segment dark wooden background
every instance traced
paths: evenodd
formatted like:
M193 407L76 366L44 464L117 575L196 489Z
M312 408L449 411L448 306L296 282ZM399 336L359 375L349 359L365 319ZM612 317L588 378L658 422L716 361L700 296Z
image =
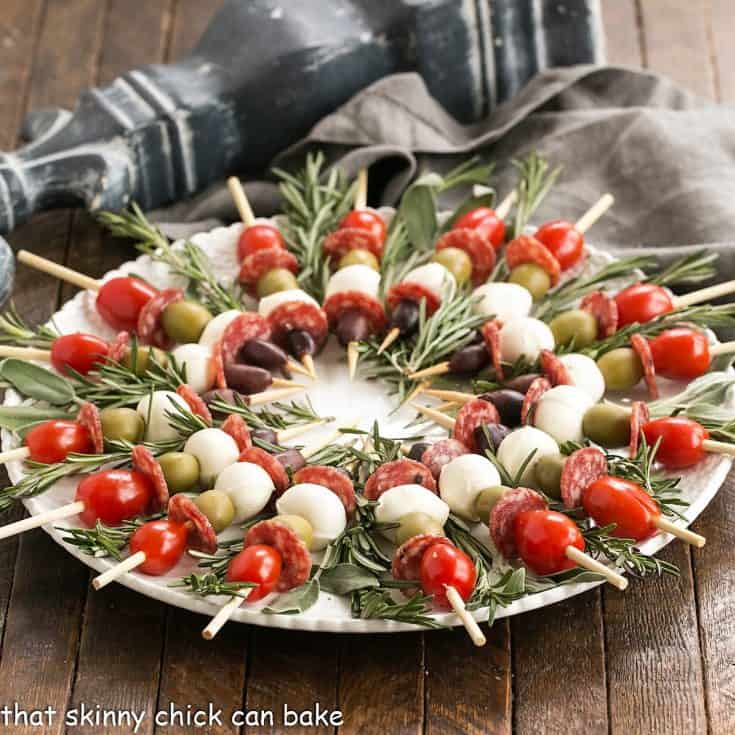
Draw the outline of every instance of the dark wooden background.
M681 578L635 583L625 595L609 588L494 625L486 648L475 651L462 631L359 637L284 632L231 625L211 644L198 637L203 618L165 606L117 586L89 594L89 571L38 531L0 543L0 706L17 701L25 710L50 705L59 710L82 703L110 708L159 710L169 704L279 710L284 701L297 710L317 702L345 713L344 733L636 733L735 733L735 519L735 483L733 474L694 528L709 539L703 551L692 551L680 543L671 544L662 555L682 568ZM0 151L14 148L17 130L26 111L48 105L71 105L84 85L107 82L130 66L174 58L191 46L218 5L217 0L2 0L0 7ZM732 0L603 0L609 61L663 72L701 95L727 102L735 102L735 27ZM100 232L83 213L58 212L41 216L12 235L10 242L97 276L132 256L121 244L103 244ZM36 321L45 320L73 291L53 280L21 267L13 296L22 315ZM141 733L205 732L153 727L150 716ZM32 732L61 733L65 729L59 718L55 727ZM72 730L102 734L102 728Z

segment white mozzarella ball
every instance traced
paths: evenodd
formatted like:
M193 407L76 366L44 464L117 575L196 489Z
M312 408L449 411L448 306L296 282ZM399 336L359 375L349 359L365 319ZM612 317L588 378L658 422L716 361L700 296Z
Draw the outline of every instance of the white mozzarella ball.
M503 326L500 332L500 347L502 359L506 362L513 363L522 356L531 361L536 361L542 349L553 350L555 345L553 334L548 326L542 321L529 317L509 319Z
M456 282L454 277L448 269L440 263L435 262L431 262L413 269L407 273L402 282L407 283L414 283L422 286L432 292L439 301L452 298L456 288Z
M190 413L189 405L177 393L169 391L156 391L141 399L136 408L137 412L144 420L146 424L145 439L151 442L161 442L174 440L179 437L178 431L170 424L166 412L175 413L176 409L173 403Z
M525 426L510 433L502 440L497 452L497 458L511 478L515 477L528 457L534 452L533 457L529 460L519 481L520 485L528 486L534 483L534 467L540 457L559 453L559 447L556 441L546 433L536 428L529 426Z
M346 514L343 504L333 492L324 486L312 483L300 483L292 486L283 493L276 502L278 513L282 515L294 515L302 517L313 527L313 538L310 548L315 551L323 549L343 532L346 526Z
M568 371L572 380L573 385L587 393L594 403L601 400L605 392L605 384L604 377L597 364L593 359L585 355L576 353L565 354L559 357L560 361L564 364Z
M594 402L586 392L580 388L570 385L559 385L544 393L538 401L534 409L534 425L551 436L560 444L569 441L580 442L584 437L582 428L584 416L587 410Z
M221 339L227 326L236 318L244 312L237 310L228 310L216 316L207 323L199 339L199 345L211 348Z
M216 370L212 355L211 348L199 344L184 344L175 348L171 354L180 368L185 368L187 384L197 393L201 394L211 389L214 385L216 377Z
M227 467L236 462L240 454L238 446L234 439L228 434L218 428L207 428L196 432L190 436L185 445L183 451L196 457L200 467L200 480L204 486L209 487L218 475Z
M533 302L530 292L518 284L503 282L492 282L477 287L472 294L473 298L481 297L479 301L473 306L475 313L489 318L494 317L504 322L515 318L526 317L530 314Z
M421 485L415 484L406 484L391 488L382 494L378 500L375 509L376 520L381 523L397 523L404 516L410 513L424 513L436 521L442 526L446 523L450 509L446 502L434 493ZM395 528L384 532L386 536L392 540L395 540Z
M240 524L256 515L265 508L274 490L274 484L269 474L258 464L247 462L236 462L224 468L217 477L214 488L223 492L229 496L233 504L235 512L233 523Z
M377 299L378 295L381 276L378 272L368 266L358 264L341 268L330 277L325 294L325 299L335 294L350 291L356 291Z
M265 297L260 300L258 310L261 316L266 317L275 309L282 304L292 302L303 302L314 306L319 307L318 303L309 295L301 289L290 289L278 292Z
M441 498L447 503L451 511L470 521L478 521L479 517L475 510L476 499L480 492L486 488L501 485L500 476L492 462L485 457L475 454L466 454L455 458L442 468L439 479L439 486Z

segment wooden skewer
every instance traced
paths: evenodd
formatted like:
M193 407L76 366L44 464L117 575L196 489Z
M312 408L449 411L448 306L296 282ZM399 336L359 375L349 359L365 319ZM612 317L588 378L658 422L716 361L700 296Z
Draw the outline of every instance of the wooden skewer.
M319 419L307 423L295 426L276 432L277 440L281 442L289 440L308 432L317 427L323 425L329 421L326 419Z
M302 364L307 371L310 377L315 380L317 377L317 375L313 358L310 354L307 353L302 356L301 360Z
M409 403L416 399L420 395L427 389L430 384L430 381L421 381L409 395L405 400Z
M289 388L279 388L258 393L247 396L247 404L250 406L255 406L283 399L305 390L304 386Z
M98 591L109 584L115 581L124 574L133 570L145 562L147 556L143 551L139 551L125 559L105 572L100 574L92 580L92 585L95 591Z
M446 586L446 597L452 608L459 618L475 646L481 647L486 644L486 638L479 627L478 623L466 608L464 601L455 588L451 586Z
M614 203L614 198L611 193L606 193L576 222L575 227L579 232L584 233L603 216Z
M709 301L735 292L735 279L697 290L681 296L677 296L672 299L673 305L677 309L686 307L700 303Z
M727 342L711 345L709 349L710 356L714 357L735 352L735 340Z
M386 335L380 345L377 352L378 355L382 354L385 350L397 340L400 335L400 329L397 327L393 327Z
M595 573L602 575L612 585L621 590L625 590L628 585L628 580L623 576L619 574L600 562L592 558L577 548L570 545L565 549L565 555L579 566Z
M368 172L366 168L363 168L359 170L357 177L357 184L354 203L354 210L360 210L367 208L368 184Z
M436 389L426 389L424 392L425 394L439 399L445 401L449 401L453 403L457 403L464 404L477 398L478 396L474 394L459 391Z
M18 261L35 269L48 274L78 287L96 292L100 290L101 286L101 282L83 274L25 250L20 250L16 256Z
M656 527L662 531L670 534L690 545L700 548L704 546L706 542L705 537L688 529L676 525L669 520L660 516L655 522Z
M303 388L302 384L295 381L279 378L272 378L271 386L278 388Z
M449 430L453 430L456 420L435 409L414 403L409 403L419 413L434 421L438 425Z
M496 215L501 219L505 219L506 217L517 200L518 195L516 190L514 189L504 198L495 210Z
M432 366L431 366L407 375L408 378L413 380L435 376L443 375L449 372L449 361L445 361Z
M303 375L309 379L313 379L313 377L306 368L299 363L292 360L288 360L286 364L287 369L291 372Z
M350 341L347 346L347 360L349 377L350 381L354 380L356 373L359 358L358 343L353 341Z
M51 351L43 349L30 347L19 347L7 345L0 345L0 357L4 357L17 358L27 360L38 360L46 362L51 362Z
M236 206L241 219L246 227L252 227L255 223L255 215L240 181L238 177L234 177L227 178L227 186Z
M344 429L350 428L355 428L359 422L358 420L354 420L339 427L329 434L314 444L301 450L301 455L307 459L313 456L326 447L333 443L342 436Z
M27 446L23 446L0 453L0 466L13 461L24 460L30 456L30 450Z
M49 510L19 521L5 525L0 530L0 539L4 539L24 532L30 530L41 527L49 523L71 517L80 513L85 509L85 504L81 501L74 502L55 509Z
M254 588L249 588L244 590L243 596L233 596L228 603L225 604L202 631L202 637L206 640L212 640L239 607L243 604Z
M735 444L732 444L720 441L707 439L702 442L702 446L705 451L709 453L724 454L724 455L735 456Z

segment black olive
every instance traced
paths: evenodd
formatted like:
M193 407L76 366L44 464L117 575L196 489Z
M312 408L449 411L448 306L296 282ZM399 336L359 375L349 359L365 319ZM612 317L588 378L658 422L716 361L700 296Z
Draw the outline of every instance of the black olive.
M281 369L286 363L288 358L285 352L276 345L265 340L253 339L245 343L240 350L238 356L237 361L243 363L250 364L270 370Z
M483 424L475 428L473 434L476 446L480 453L484 453L486 449L491 449L493 453L496 452L502 441L512 430L503 424L496 424L490 423L488 424Z
M540 377L539 374L530 373L532 374L522 375L504 382L503 387L516 391L525 395L530 385L536 378Z
M419 306L415 301L407 300L401 300L392 312L391 317L391 327L397 327L402 335L406 336L414 333L418 329L420 312Z
M269 444L277 446L278 444L278 438L276 432L270 429L264 428L257 428L259 429L254 429L251 433L252 438L257 439Z
M215 389L205 392L202 397L207 404L213 403L215 401L223 402L228 404L237 405L237 397L241 397L241 394L229 388L227 389ZM243 402L247 401L243 396Z
M345 348L350 342L366 340L370 335L370 322L362 311L355 309L349 309L340 316L337 323L335 331L337 337L341 345Z
M426 442L418 442L413 445L407 455L408 458L420 462L422 456L426 449L432 445Z
M306 465L306 460L298 449L289 448L273 456L281 463L281 465L292 473L295 473Z
M287 340L290 352L299 359L307 354L314 355L316 351L316 345L311 335L307 332L303 330L294 330L288 333Z
M269 371L259 367L237 363L230 363L225 365L224 371L227 385L239 392L248 395L262 392L268 388L272 383L272 377Z
M449 360L449 368L452 373L467 374L475 374L481 370L489 364L490 358L487 350L484 344L479 343L477 344L470 344L456 351Z
M493 404L498 411L502 423L507 426L516 427L521 424L521 411L524 399L524 395L516 390L506 389L500 389L480 395L480 398Z

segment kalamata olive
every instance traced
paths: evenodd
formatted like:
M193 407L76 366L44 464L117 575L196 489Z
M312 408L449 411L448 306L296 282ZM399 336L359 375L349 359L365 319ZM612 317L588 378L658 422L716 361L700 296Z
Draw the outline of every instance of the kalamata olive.
M248 395L263 392L272 384L272 377L269 371L259 367L238 363L230 363L225 365L224 371L227 385L239 392Z
M530 374L522 375L504 382L504 387L508 389L513 390L525 395L529 387L534 380L539 377L539 374L531 373Z
M521 411L524 399L524 395L517 391L509 389L498 389L481 395L480 398L493 404L497 409L501 419L502 424L511 427L515 427L521 425Z
M417 330L419 323L420 309L418 304L411 300L406 299L399 302L391 314L391 327L397 327L402 335L411 335Z
M368 319L362 311L355 309L349 309L339 316L335 330L335 333L341 345L346 348L350 342L366 340L370 335L370 324Z
M490 358L486 347L484 343L470 344L456 351L449 360L449 368L452 373L461 374L475 374L481 370L489 364Z
M490 514L494 506L510 488L501 485L499 486L493 486L483 489L477 496L475 500L475 511L477 515L483 523L488 523Z
M458 248L449 247L435 252L432 257L432 261L439 263L445 267L455 278L457 284L462 285L470 280L472 273L472 262L468 254L464 251Z
M473 434L477 448L480 453L484 453L485 449L490 449L493 453L496 452L503 439L511 432L510 428L502 424L487 423L476 427ZM489 437L490 443L487 442Z
M233 405L237 405L237 397L242 395L238 393L238 392L228 388L229 389L213 389L204 393L202 396L203 399L208 405L216 401L222 402Z
M606 390L628 390L634 387L643 378L643 369L640 359L632 348L622 347L607 352L597 360L597 364L604 377Z
M548 496L557 499L561 499L561 490L560 486L562 470L567 458L560 454L549 454L540 456L534 466L533 470L536 486Z
M213 318L212 314L203 306L199 303L187 300L181 300L168 305L162 313L161 322L164 330L169 337L175 342L182 344L197 343L206 326Z
M265 428L256 428L251 433L251 437L254 439L258 439L263 442L276 446L278 445L278 438L276 432L271 429Z
M362 249L354 249L349 251L342 256L338 265L338 270L353 265L364 265L378 272L380 271L380 265L378 260L372 252Z
M296 533L297 536L303 541L307 548L311 549L313 538L313 528L307 519L297 515L280 514L271 519L286 526Z
M415 536L429 534L439 536L444 536L443 527L434 517L422 512L411 512L401 517L399 521L400 525L395 531L396 543L399 546Z
M567 346L573 343L575 349L580 349L589 345L596 341L598 327L596 318L588 312L580 309L574 309L558 315L548 324L554 336L555 343L560 346Z
M293 473L304 467L306 464L306 460L299 450L294 448L290 448L274 455L275 459L277 459L282 466Z
M231 499L226 493L219 490L209 490L194 498L194 502L201 511L208 519L216 533L220 533L225 529L230 526L234 518L235 510Z
M415 461L420 461L423 454L431 445L426 442L416 442L411 448L406 457Z
M238 356L238 362L254 365L269 370L274 370L282 368L288 360L288 356L281 348L274 344L265 340L254 339L246 342L240 350Z
M263 298L269 295L279 292L298 288L298 284L296 278L292 272L284 268L276 268L269 271L259 278L256 285L256 291L258 298Z
M508 281L522 286L530 292L534 300L542 298L547 292L551 285L551 280L548 274L544 269L537 265L532 263L524 263L514 268L509 274Z
M195 456L182 452L168 452L159 456L158 461L162 470L171 494L190 491L198 486L200 474L199 462Z
M597 403L588 409L583 418L583 432L585 436L594 442L606 448L614 448L628 445L630 441L630 411L620 406L602 403Z
M314 355L316 351L316 345L313 338L308 332L301 330L293 330L288 335L287 340L289 349L292 354L300 359L304 354Z
M103 409L100 413L103 434L106 439L111 440L121 440L133 443L140 441L143 436L145 428L145 423L143 419L134 409L121 407L122 408L110 408Z

